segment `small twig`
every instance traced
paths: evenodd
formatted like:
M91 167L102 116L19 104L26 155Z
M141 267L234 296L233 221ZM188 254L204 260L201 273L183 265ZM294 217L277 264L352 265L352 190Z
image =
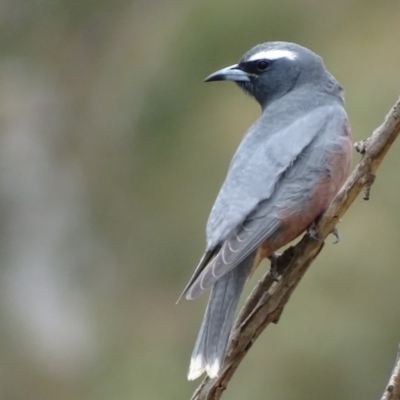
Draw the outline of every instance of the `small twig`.
M374 182L376 177L374 174L370 173L365 176L364 182L363 199L365 200L369 200L370 198L370 194L371 186L372 186Z
M278 274L282 275L278 283L274 286L274 280L268 272L258 284L247 301L239 317L228 346L227 355L219 376L213 379L206 377L193 395L192 400L219 400L240 363L263 330L271 323L277 323L282 312L290 297L309 267L323 247L325 238L333 231L337 223L363 189L365 190L364 198L369 198L370 189L376 172L387 152L400 132L400 97L381 126L366 140L356 145L357 150L363 155L361 160L333 201L327 211L313 227L316 237L323 240L315 240L309 235L304 235L302 239L297 245L286 250L277 260L277 268Z
M382 397L381 396L381 400L399 400L400 398L400 347L399 345L395 364L393 369L387 386L386 387Z

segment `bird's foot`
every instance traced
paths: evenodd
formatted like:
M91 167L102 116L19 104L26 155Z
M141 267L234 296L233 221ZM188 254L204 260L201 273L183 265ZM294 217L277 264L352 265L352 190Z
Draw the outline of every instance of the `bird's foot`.
M322 242L324 241L318 234L315 228L315 223L311 224L308 230L308 235L313 239L317 241ZM332 244L336 244L340 242L340 237L338 229L336 227L329 233L335 236L335 240Z
M307 231L308 235L313 239L320 242L324 242L324 240L320 237L315 228L315 222L313 222L309 227Z

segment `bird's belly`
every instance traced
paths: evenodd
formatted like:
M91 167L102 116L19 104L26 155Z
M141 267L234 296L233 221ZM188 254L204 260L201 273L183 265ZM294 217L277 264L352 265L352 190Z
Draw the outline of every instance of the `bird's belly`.
M344 153L339 153L332 158L328 173L318 180L317 183L310 184L310 180L302 185L299 184L298 180L292 180L284 183L281 188L277 190L275 201L279 206L275 213L280 222L278 227L262 244L259 248L256 255L253 270L259 265L263 258L269 258L271 254L287 244L296 238L301 234L328 208L331 202L343 184L348 173L350 162L350 158Z

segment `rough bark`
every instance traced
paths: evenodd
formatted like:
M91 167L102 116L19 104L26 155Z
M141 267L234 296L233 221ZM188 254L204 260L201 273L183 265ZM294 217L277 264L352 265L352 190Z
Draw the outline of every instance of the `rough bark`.
M400 399L400 345L398 349L398 350L395 364L390 377L389 381L381 398L381 400L396 400Z

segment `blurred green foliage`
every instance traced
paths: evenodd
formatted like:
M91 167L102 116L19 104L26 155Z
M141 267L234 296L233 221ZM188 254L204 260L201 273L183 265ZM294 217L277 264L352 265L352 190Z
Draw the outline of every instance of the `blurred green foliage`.
M197 384L186 382L186 369L207 299L174 304L203 251L206 218L227 170L228 163L242 136L259 112L258 106L231 84L202 85L203 78L217 69L233 63L254 44L271 40L296 41L322 55L329 70L344 85L355 141L368 136L381 122L400 92L398 37L399 2L351 1L188 1L136 0L132 1L3 0L0 6L0 189L1 220L0 319L0 398L16 400L188 399ZM378 399L389 375L400 336L399 263L400 220L399 145L395 143L380 171L369 202L357 201L340 224L341 244L328 243L287 306L280 323L266 331L246 358L224 396L228 399Z

